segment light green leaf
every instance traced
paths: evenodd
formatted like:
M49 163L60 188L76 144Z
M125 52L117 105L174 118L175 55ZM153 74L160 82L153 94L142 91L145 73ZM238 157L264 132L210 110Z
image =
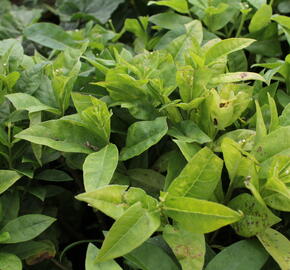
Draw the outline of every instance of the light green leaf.
M242 38L230 38L218 42L214 45L208 49L205 55L206 63L208 65L212 64L217 60L220 58L225 56L231 53L242 49L247 47L255 41L254 39Z
M168 129L165 117L159 117L152 121L141 121L135 123L129 127L126 142L126 146L122 150L120 156L120 160L124 161L129 159L142 153L152 146L159 142L162 137L166 135Z
M45 145L59 151L67 152L80 153L85 153L89 154L99 146L99 142L95 138L93 134L82 124L75 121L65 120L50 120L33 126L19 133L14 137L26 140L36 144Z
M272 17L272 20L276 21L278 23L282 26L288 29L290 29L290 20L289 16L277 15L276 15Z
M0 170L0 194L1 194L14 184L15 182L21 178L21 175L18 173L14 171L10 170Z
M111 180L118 163L118 149L114 144L110 144L98 151L98 152L88 155L83 165L84 184L86 192L92 191L97 188L109 184Z
M242 214L231 209L221 204L216 203L204 200L186 197L176 197L167 195L163 204L163 208L166 215L167 215L177 222L181 228L196 233L206 233L214 231L222 227L227 225L238 221L242 218Z
M157 200L146 194L145 191L139 188L134 188L132 187L128 189L128 186L122 185L109 185L107 186L101 187L91 192L83 193L76 196L76 199L83 201L87 203L91 206L101 211L114 219L118 219L128 208L137 202L141 203L143 208L151 210L157 207Z
M141 203L138 202L127 209L124 213L113 225L110 230L107 234L100 251L97 257L98 262L106 261L111 259L125 255L139 246L144 242L159 228L160 224L160 215L157 209L153 211L149 211L146 209L142 208Z
M165 0L163 1L157 1L159 2L153 1L149 1L148 5L155 5L166 6L171 8L181 13L189 13L187 1L185 0Z
M272 7L269 5L264 4L259 8L252 18L250 22L249 29L250 32L256 32L267 26L270 23L272 14Z
M239 221L231 225L235 230L237 234L246 237L251 237L256 235L262 232L269 227L281 221L281 219L275 216L266 206L259 203L254 197L247 193L243 193L232 200L229 204L230 207L236 210L240 210L244 213L244 217Z
M95 134L96 138L102 142L102 146L105 146L109 141L111 129L110 124L111 113L108 109L106 103L92 96L80 94L81 93L72 93L72 98L75 106L82 120L86 123L87 127L91 132Z
M260 75L256 73L250 72L236 72L232 73L228 73L219 75L213 78L211 81L212 84L229 83L244 81L251 80L257 80L261 81L266 82L265 78Z
M3 242L8 244L13 243L17 243L27 241L33 239L47 229L52 223L56 221L57 220L53 218L48 216L37 214L28 214L30 215L25 215L15 218L17 219L12 220L9 222L1 229L0 233L4 232L8 232L10 234L10 238L7 241Z
M205 251L205 239L203 234L198 234L187 231L170 225L166 225L163 231L163 237L167 243L168 243L175 255L182 267L182 270L203 270Z
M268 229L258 235L258 238L268 252L274 259L279 265L281 268L281 270L289 270L290 250L290 241L283 235L274 229L268 228Z
M219 253L210 261L205 270L245 270L243 269L252 270L256 270L261 269L267 260L268 259L268 255L263 248L260 243L256 240L243 240L235 243L229 246L224 249Z
M277 177L269 177L265 185L262 193L262 197L263 197L266 203L266 204L275 209L282 211L290 212L290 187L285 183Z
M71 36L62 29L62 28L55 24L49 23L37 23L27 27L24 31L24 35L26 38L49 48L59 50L63 50L68 47L76 47L76 43Z
M178 196L184 196L193 197L201 199L209 199L214 191L220 179L223 164L222 160L215 155L209 148L205 147L192 157L192 158L181 172L178 177L174 179L170 186L169 185L168 191L171 195Z
M104 262L96 263L95 261L96 257L99 253L99 249L94 245L90 243L88 246L86 254L85 267L86 270L122 270L122 269L116 262L112 260Z
M1 251L0 256L0 269L3 270L22 270L22 263L21 261L16 255L8 253L2 253Z

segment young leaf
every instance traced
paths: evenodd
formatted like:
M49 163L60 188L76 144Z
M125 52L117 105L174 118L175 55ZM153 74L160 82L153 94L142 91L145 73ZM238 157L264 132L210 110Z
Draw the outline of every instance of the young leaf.
M67 152L80 153L85 153L90 154L98 145L99 147L99 142L95 139L94 135L89 132L87 128L84 127L84 125L75 121L65 120L51 120L33 126L19 133L14 137L26 140L36 144L45 145L59 151Z
M244 213L244 217L239 221L231 225L235 230L237 234L246 237L250 237L254 236L263 231L267 228L281 221L280 218L276 217L266 206L259 203L254 197L247 193L243 193L232 200L229 204L230 207L236 210L240 210Z
M15 255L10 253L2 253L1 251L0 256L0 269L3 270L22 270L22 263L20 259Z
M266 4L259 8L252 18L249 27L249 31L252 32L256 32L267 26L270 23L272 14L272 8L270 5L266 5Z
M100 262L106 261L125 255L139 246L144 242L159 228L160 224L160 215L157 209L153 212L143 208L142 207L141 203L137 202L125 211L123 215L114 223L110 230L107 234L100 251L97 257L97 261Z
M90 243L88 246L86 254L85 267L86 270L122 270L122 269L116 262L112 260L104 262L96 263L95 260L96 257L99 253L99 249L94 245Z
M111 180L118 163L118 149L114 144L110 144L98 151L98 152L88 155L83 165L84 184L86 192L92 191L102 186L109 184Z
M14 171L10 170L0 170L0 180L1 178L0 185L0 194L1 194L5 191L11 186L18 180L21 178L21 175Z
M255 41L256 40L245 38L231 38L220 41L208 49L208 50L205 55L205 60L206 58L205 64L209 65L213 63L220 58L225 56L231 53L242 49L247 47Z
M245 269L250 270L254 270L261 269L268 259L268 255L265 251L261 245L257 240L243 240L238 242L237 242L224 249L219 253L210 261L205 270L215 270L219 269L228 270L243 270Z
M186 197L176 197L167 195L163 207L165 214L170 217L178 223L180 227L192 232L197 233L206 233L211 232L229 224L239 221L242 217L242 214L231 209L221 204L216 203L204 200Z
M52 223L56 221L57 220L51 217L38 214L30 214L28 215L24 215L17 218L9 222L1 229L0 233L4 232L8 232L10 234L10 238L7 241L3 242L9 244L22 242L30 240L34 238L40 234L48 228Z
M223 164L222 160L217 157L209 148L205 147L192 157L192 158L181 172L178 177L174 179L168 189L169 193L174 196L184 196L193 197L201 199L209 199L216 187L220 179Z
M151 210L155 209L157 205L157 201L152 197L147 195L144 190L137 188L128 188L128 186L118 185L109 185L107 186L101 187L91 192L83 193L76 196L76 199L83 201L87 203L91 206L101 211L114 219L118 219L128 208L137 202L141 203L143 208Z
M289 270L290 250L290 243L288 239L280 233L273 229L269 228L262 233L258 234L258 238L268 252L274 259L279 265L281 268L281 270Z
M120 156L120 160L124 161L129 159L142 153L152 146L159 142L162 137L166 135L168 129L165 117L159 117L152 121L143 121L137 122L130 126L128 130L128 133L126 141L126 146L122 150Z
M193 270L191 269L199 270L203 269L205 253L205 239L203 234L198 234L194 233L178 228L174 227L170 225L166 225L163 231L163 237L167 243L168 243L182 267L183 270Z

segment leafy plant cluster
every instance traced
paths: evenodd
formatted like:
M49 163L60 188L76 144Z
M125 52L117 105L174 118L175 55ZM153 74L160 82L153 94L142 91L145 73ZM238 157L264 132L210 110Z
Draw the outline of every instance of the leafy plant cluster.
M145 1L105 0L82 1L70 0L47 1L28 0L21 2L3 1L0 8L0 235L0 270L38 269L135 270L220 270L235 269L262 270L290 269L289 217L290 205L290 16L290 1L242 0L187 0Z

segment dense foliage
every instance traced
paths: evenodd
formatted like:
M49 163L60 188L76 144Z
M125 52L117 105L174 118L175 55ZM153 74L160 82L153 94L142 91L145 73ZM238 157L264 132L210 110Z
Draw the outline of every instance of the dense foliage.
M0 270L40 270L72 269L101 270L260 270L290 270L290 265L290 105L290 2L285 0L185 0L148 1L144 0L72 0L42 1L34 0L15 1L1 0L0 9Z

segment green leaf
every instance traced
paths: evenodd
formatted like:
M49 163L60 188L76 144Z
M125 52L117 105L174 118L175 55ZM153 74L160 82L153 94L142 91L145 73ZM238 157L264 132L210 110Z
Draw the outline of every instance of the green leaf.
M155 238L151 238L139 247L135 249L128 254L124 256L129 262L139 269L146 270L178 270L179 268L171 256L166 252L165 248L163 248L157 244L154 243Z
M33 126L19 133L14 137L26 140L36 144L45 145L59 151L67 152L80 153L85 153L89 154L100 144L84 125L75 121L65 120L51 120Z
M33 239L47 229L52 223L56 221L57 220L53 218L48 216L36 214L31 214L27 215L24 215L17 218L9 222L1 229L0 233L4 232L8 232L10 235L10 239L2 243L17 243L27 241Z
M3 270L22 270L22 263L21 261L16 255L8 253L2 253L1 251L0 256L0 269Z
M258 235L258 238L268 252L274 259L279 265L281 268L281 270L289 270L290 250L290 242L287 238L277 231L273 229L269 228L262 233Z
M124 0L94 0L86 1L72 0L67 1L61 1L61 4L59 4L59 9L62 14L69 16L75 20L85 19L83 20L97 20L103 24L104 24L110 19L111 15Z
M199 270L203 269L205 253L205 239L203 234L198 234L194 233L178 228L174 227L170 225L166 225L163 231L163 237L167 243L168 243L182 267L182 270L193 270L191 269Z
M247 47L255 41L256 40L245 38L231 38L220 41L208 49L205 55L205 63L208 65L212 64L217 60L220 58L225 56L231 53L242 49Z
M290 126L284 126L286 127L281 127L275 130L266 136L256 145L252 151L252 153L259 162L261 162L261 169L259 173L260 177L266 178L267 171L274 157L278 155L289 155L290 151L290 143L289 139L290 133Z
M21 178L21 175L14 171L10 170L0 170L0 180L1 178L0 185L0 194L1 194L14 184L15 182Z
M53 182L62 182L73 181L74 179L69 175L66 172L54 169L48 169L41 171L39 174L35 175L35 178L41 180Z
M76 43L71 36L62 29L62 28L55 24L49 23L36 23L24 29L24 35L26 38L46 47L53 49L59 50L63 50L68 47L76 47Z
M214 231L222 227L232 223L236 222L242 218L242 214L231 209L221 204L216 203L204 200L186 197L176 197L167 195L163 204L163 208L166 215L167 215L177 222L181 228L196 233L206 233Z
M114 144L110 144L98 151L98 152L88 155L83 165L84 184L86 192L92 191L97 188L109 184L111 180L118 163L118 149Z
M256 131L255 144L259 143L266 135L267 137L267 129L264 120L262 112L259 104L257 100L255 101L256 109Z
M192 158L181 172L178 177L174 179L170 186L169 185L168 191L171 195L178 196L184 196L193 197L201 199L209 199L214 191L217 185L220 180L221 172L223 165L222 160L215 155L209 148L205 147L192 157Z
M142 204L138 202L133 205L125 211L123 215L114 223L110 230L107 234L100 251L97 257L98 262L106 261L111 259L125 255L139 246L144 242L159 228L160 224L160 215L157 209L153 211L149 211L146 209L142 208Z
M165 117L159 117L152 121L141 121L135 123L129 127L126 142L126 146L122 150L120 156L120 160L124 161L139 155L160 141L162 137L166 135L168 129Z
M157 201L153 198L145 193L145 191L139 188L128 188L128 186L122 185L109 185L107 186L101 187L91 192L83 193L76 196L76 199L83 201L87 203L91 206L101 211L114 219L117 219L122 216L125 211L131 206L137 202L141 202L142 207L151 210L157 207Z
M86 254L85 267L86 270L122 270L122 269L116 262L112 260L104 262L96 263L95 260L96 257L99 253L99 249L94 245L90 243L88 246Z
M276 217L266 206L259 203L254 197L247 193L243 193L232 200L229 204L230 207L236 210L240 210L244 213L244 217L236 223L231 225L235 230L237 234L246 237L251 237L256 235L262 232L269 227L281 221L280 218Z
M270 107L271 116L271 120L269 128L269 133L275 130L279 127L279 119L276 105L275 100L271 97L269 93L268 94L268 100Z
M55 114L60 115L60 111L57 109L48 106L42 103L36 98L28 94L24 93L13 93L15 94L11 94L4 96L10 100L10 101L16 109L17 110L26 110L30 113L38 112L43 111L47 111Z
M259 8L252 18L250 22L249 29L250 32L256 32L267 26L270 23L272 14L272 7L269 5L264 4Z
M162 190L164 186L165 181L165 177L161 174L153 170L147 169L131 169L126 172L126 173L130 178L130 185L134 187L138 187L143 189L146 193L150 194L150 195L158 197L160 190Z
M194 122L189 120L185 120L185 121L180 122L171 128L169 129L168 134L176 138L180 141L184 142L191 143L195 142L201 144L207 143L211 141L211 138L208 137Z
M166 6L171 8L178 12L183 13L189 13L188 5L186 0L166 0L162 1L157 1L159 2L153 1L149 1L148 5L155 5Z
M268 255L260 244L257 240L243 240L235 243L229 246L224 249L219 253L210 261L205 270L217 270L221 269L226 270L243 270L245 269L250 270L254 270L261 269L268 259Z
M256 73L250 72L236 72L232 73L228 73L219 75L215 77L211 80L211 83L215 84L226 83L230 83L243 81L252 80L257 80L261 81L266 82L265 78L262 76Z
M27 241L22 243L12 244L6 245L2 250L5 252L12 253L18 256L20 259L25 260L28 265L32 265L37 263L41 260L49 259L54 257L56 253L55 247L53 243L51 241L47 240L43 240L39 241Z
M187 23L191 22L191 18L184 16L171 12L165 12L155 15L151 16L149 19L149 21L162 28L167 29L173 30L180 27L181 26L185 25Z

